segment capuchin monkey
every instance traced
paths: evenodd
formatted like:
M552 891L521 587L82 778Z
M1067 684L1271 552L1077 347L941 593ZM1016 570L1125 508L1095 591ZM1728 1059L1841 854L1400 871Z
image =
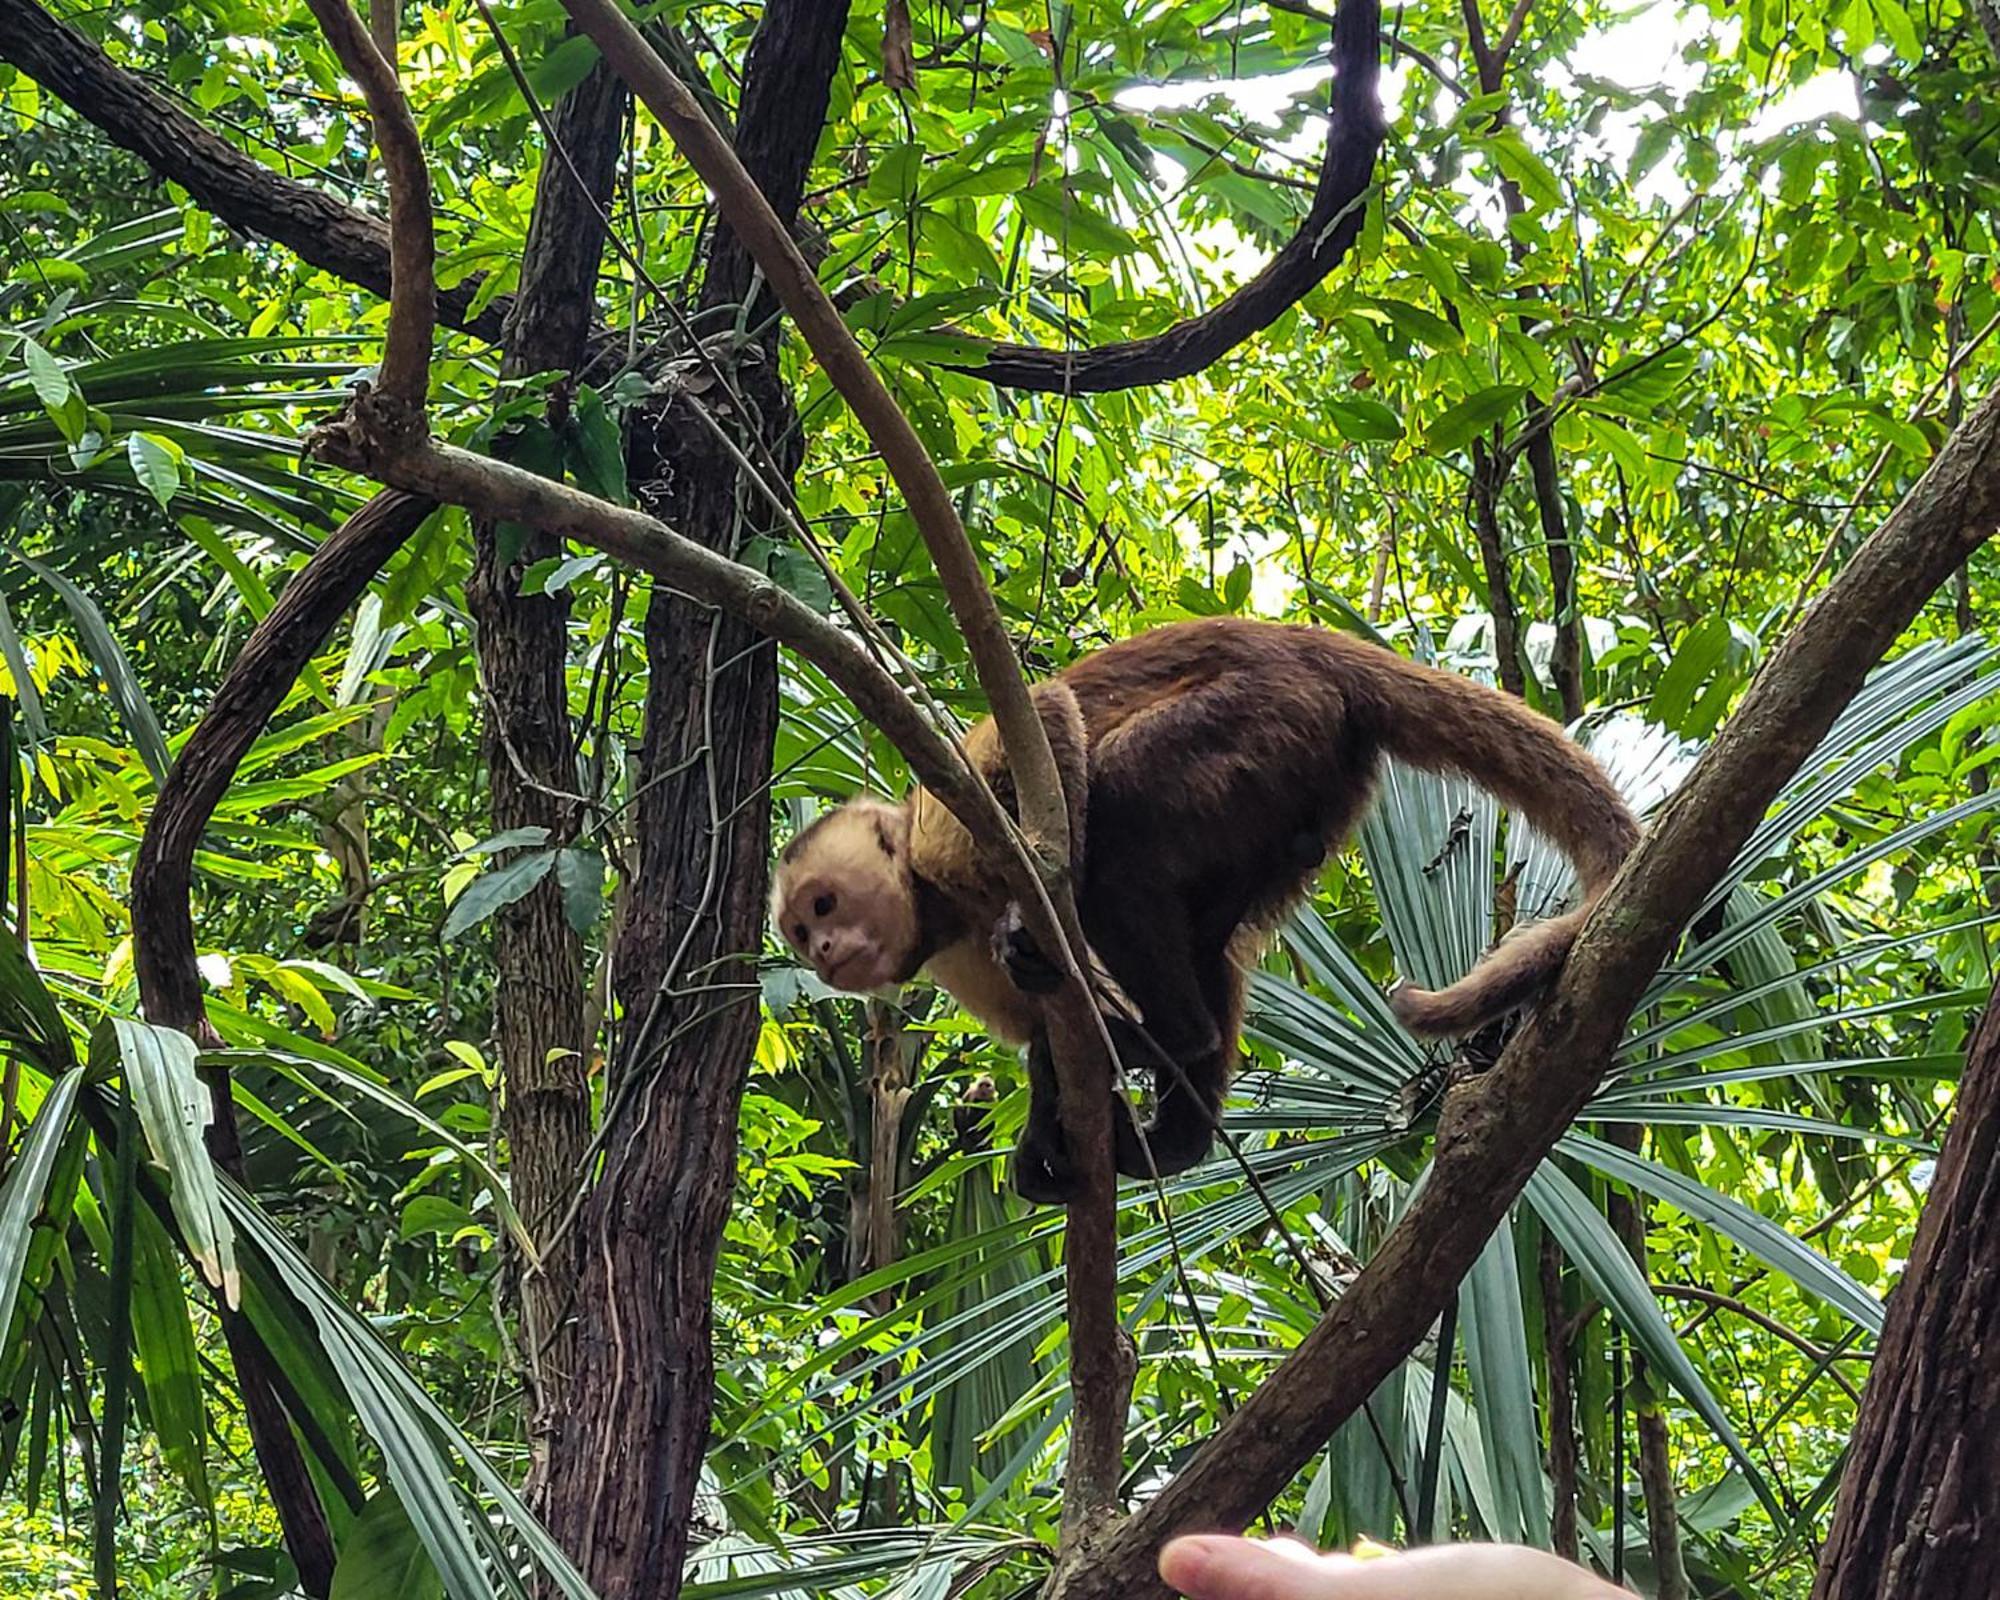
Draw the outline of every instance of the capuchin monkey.
M1071 822L1072 883L1093 960L1121 994L1100 1009L1121 1062L1153 1069L1154 1113L1142 1130L1122 1095L1115 1115L1117 1171L1137 1178L1178 1174L1207 1156L1238 1050L1248 961L1364 813L1384 753L1422 770L1463 773L1555 841L1574 865L1583 890L1577 909L1513 932L1459 981L1437 992L1397 985L1389 1003L1416 1034L1461 1037L1535 998L1558 974L1584 918L1638 838L1637 823L1602 768L1555 724L1508 695L1348 636L1313 628L1220 617L1165 625L1087 656L1032 691L1064 784ZM1061 974L1028 937L997 866L935 797L916 787L898 804L858 797L804 828L780 854L770 904L781 938L833 988L860 993L910 981L921 969L1004 1042L1029 1045L1030 1111L1011 1171L1015 1188L1031 1202L1065 1203L1079 1182L1064 1142L1041 1006ZM1015 788L990 718L967 734L966 752L1011 811Z

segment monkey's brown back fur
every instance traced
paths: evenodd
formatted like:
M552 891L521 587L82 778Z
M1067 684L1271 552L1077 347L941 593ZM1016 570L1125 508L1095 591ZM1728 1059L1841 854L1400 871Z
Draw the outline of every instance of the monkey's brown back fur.
M1085 657L1051 681L1076 697L1089 748L1088 847L1078 897L1087 936L1149 1018L1174 1009L1153 975L1208 971L1210 958L1273 926L1311 880L1321 850L1337 849L1365 810L1385 751L1420 769L1460 771L1547 834L1574 863L1584 891L1579 910L1524 929L1445 991L1398 990L1396 1010L1418 1032L1463 1034L1534 996L1559 970L1583 915L1637 839L1637 824L1602 769L1552 722L1498 690L1406 660L1381 647L1326 630L1237 619L1206 619L1159 627ZM935 805L936 825L911 857L919 872L956 854L955 873L970 865L970 845ZM1233 974L1203 982L1209 1004L1231 1047L1240 1019L1241 983ZM973 735L974 755L991 774L1005 773L997 740L984 723ZM1180 941L1180 928L1193 948L1160 952L1159 940Z

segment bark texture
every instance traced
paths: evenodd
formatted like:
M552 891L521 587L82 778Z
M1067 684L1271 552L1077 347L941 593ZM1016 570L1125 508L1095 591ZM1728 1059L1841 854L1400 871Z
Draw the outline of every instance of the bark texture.
M614 1059L604 1172L585 1209L575 1376L561 1428L547 1506L550 1526L601 1593L638 1599L678 1593L712 1407L712 1282L734 1182L738 1109L759 1022L754 957L761 944L769 849L768 782L777 712L776 647L741 621L656 588L645 623L649 678L640 774L638 875L613 974L624 1027ZM794 218L823 126L847 16L846 0L774 0L765 10L746 62L735 147L783 220ZM766 501L739 483L738 465L683 396L646 419L630 460L638 497L691 539L728 554L766 526ZM768 300L760 294L744 321L773 327L732 373L740 407L708 397L713 418L753 446L781 442L781 472L795 470L797 449ZM754 273L732 234L717 231L699 302L706 310L748 299Z
M581 1168L590 1133L584 953L581 940L564 915L560 883L553 874L494 917L495 1031L505 1084L504 1120L514 1201L530 1234L546 1252L540 1267L523 1278L521 1303L537 1493L554 1463L549 1454L571 1361L566 1318L576 1301L573 1235L555 1237L584 1179ZM543 827L554 844L571 840L582 820L574 795L579 782L566 685L568 594L527 595L519 589L525 566L561 554L561 539L531 533L509 550L491 522L475 528L475 560L466 595L475 620L484 701L483 746L492 830ZM551 124L555 146L544 153L516 298L503 331L502 373L510 378L577 369L585 353L628 99L616 76L601 61L557 106ZM566 381L552 392L549 426L560 426L573 389ZM502 445L503 456L517 453L519 438Z
M2000 1005L1989 1004L1967 1056L1956 1105L1903 1278L1889 1300L1886 1323L1864 1396L1828 1540L1822 1552L1812 1600L1988 1600L2000 1569L2000 1292Z

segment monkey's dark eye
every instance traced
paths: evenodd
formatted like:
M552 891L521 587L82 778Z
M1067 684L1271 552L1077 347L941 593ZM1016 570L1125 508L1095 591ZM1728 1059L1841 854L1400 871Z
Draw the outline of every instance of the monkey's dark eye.
M832 894L822 894L813 902L813 912L816 917L825 918L833 912L836 903L835 898Z
M796 942L801 947L805 947L809 941L809 928L803 923L799 923L793 930Z

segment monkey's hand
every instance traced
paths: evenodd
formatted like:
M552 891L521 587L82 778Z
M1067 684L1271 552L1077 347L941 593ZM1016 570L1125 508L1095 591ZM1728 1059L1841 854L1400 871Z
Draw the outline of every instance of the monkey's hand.
M1060 987L1063 977L1060 967L1043 952L1028 930L1018 904L1010 903L995 932L994 939L996 956L1016 986L1025 993L1043 995L1051 993Z

